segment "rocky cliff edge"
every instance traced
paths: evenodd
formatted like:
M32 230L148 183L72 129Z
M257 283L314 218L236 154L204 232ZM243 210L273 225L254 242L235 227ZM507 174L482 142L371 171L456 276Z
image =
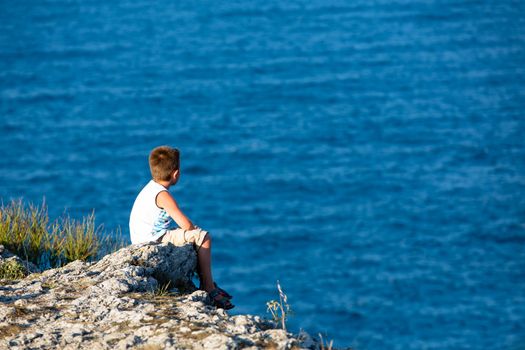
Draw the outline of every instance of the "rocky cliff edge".
M25 265L30 274L25 279L10 281L0 279L0 349L150 349L258 349L262 348L283 349L320 349L322 345L305 332L295 335L278 328L274 322L257 316L249 315L230 316L227 312L213 307L205 292L196 289L191 279L196 267L196 255L191 245L176 247L171 244L148 243L128 246L93 263L75 261L63 267L38 273L35 267ZM13 256L0 246L0 261L21 259Z

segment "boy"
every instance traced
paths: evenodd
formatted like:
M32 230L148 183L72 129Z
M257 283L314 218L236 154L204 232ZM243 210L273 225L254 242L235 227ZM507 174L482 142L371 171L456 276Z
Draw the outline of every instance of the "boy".
M216 307L230 309L235 306L230 302L231 296L214 283L211 270L211 237L209 233L194 225L180 209L177 203L168 190L177 183L180 175L180 154L178 150L167 146L161 146L152 150L149 157L149 163L152 179L141 191L135 201L130 216L130 236L133 244L153 241L160 242L170 242L177 246L181 246L189 242L194 243L197 250L198 260L197 268L200 282L200 289L206 290ZM175 228L174 222L180 227Z

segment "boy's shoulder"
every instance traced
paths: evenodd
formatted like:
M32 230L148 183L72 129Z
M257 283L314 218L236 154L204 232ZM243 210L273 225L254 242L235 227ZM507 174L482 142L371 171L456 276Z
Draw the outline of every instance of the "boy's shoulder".
M140 190L137 196L138 197L142 197L150 195L155 195L155 196L159 193L163 191L167 191L169 194L169 191L163 186L157 183L153 180L151 180L143 186Z

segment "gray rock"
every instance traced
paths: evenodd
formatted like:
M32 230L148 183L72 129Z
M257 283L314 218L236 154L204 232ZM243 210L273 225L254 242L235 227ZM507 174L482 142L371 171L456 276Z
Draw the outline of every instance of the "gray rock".
M275 324L271 321L250 315L229 316L227 311L213 307L206 292L197 290L191 280L196 268L196 254L191 244L181 247L176 247L170 243L148 243L126 247L94 263L75 261L63 267L30 275L22 280L0 283L0 349L55 349L131 349L140 348L163 349L231 349L272 347L278 349L319 349L319 343L304 332L297 336L275 328ZM169 283L171 294L159 293L159 288Z

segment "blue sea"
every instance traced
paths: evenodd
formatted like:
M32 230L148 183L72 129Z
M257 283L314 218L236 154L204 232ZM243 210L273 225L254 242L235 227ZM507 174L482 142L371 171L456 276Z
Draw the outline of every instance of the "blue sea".
M76 219L94 213L108 235L120 227L128 240L128 216L135 197L150 178L147 157L152 147L168 144L181 149L182 177L171 192L192 221L212 233L213 241L213 273L219 285L234 295L232 314L250 313L267 317L266 302L278 298L278 280L294 313L288 322L288 329L322 336L340 349L525 349L525 1L393 0L230 1L58 0L26 1L2 0L0 10L0 197L5 203L16 197L39 205L45 199L52 219L68 213Z

